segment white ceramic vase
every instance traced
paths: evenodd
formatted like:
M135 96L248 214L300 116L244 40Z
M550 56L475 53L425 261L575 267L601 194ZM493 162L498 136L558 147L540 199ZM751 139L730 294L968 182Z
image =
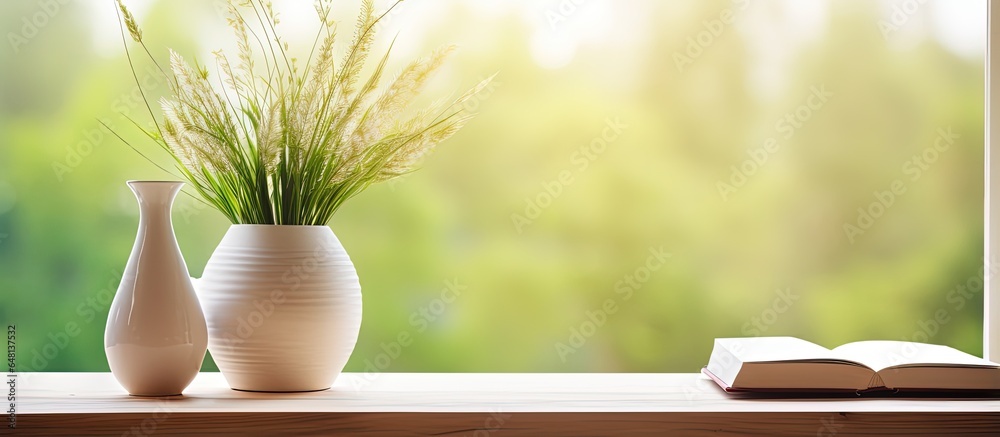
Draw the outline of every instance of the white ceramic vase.
M186 265L175 238L170 215L172 204L183 183L163 181L128 181L140 205L140 216L137 236L118 289L111 305L105 332L105 351L113 375L130 394L138 396L159 396L178 395L190 384L200 370L208 343L206 321L189 277Z
M356 271L347 253L328 226L232 225L217 247L196 286L207 317L211 355L231 387L238 390L276 392L316 391L329 388L345 366L356 344L362 317L361 289Z

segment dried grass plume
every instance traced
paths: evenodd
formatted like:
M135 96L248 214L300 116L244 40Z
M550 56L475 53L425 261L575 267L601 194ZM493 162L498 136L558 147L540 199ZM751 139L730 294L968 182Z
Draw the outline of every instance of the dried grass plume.
M457 132L471 117L464 104L493 79L489 77L453 101L436 104L403 117L430 77L440 68L454 47L447 46L411 63L383 86L382 81L391 48L377 57L371 75L362 76L375 40L376 24L402 1L397 1L386 12L376 13L372 0L363 0L350 45L338 61L335 51L336 25L331 18L332 0L315 1L320 27L304 67L288 54L288 45L277 32L280 20L269 1L247 0L229 4L228 23L237 39L237 54L215 53L214 68L218 73L218 83L211 81L208 67L190 64L180 55L170 50L168 68L160 70L169 78L170 95L158 101L162 116L157 120L149 100L145 101L156 128L143 131L172 156L180 173L205 200L237 224L325 225L342 204L372 184L411 172L428 151ZM122 37L127 33L156 62L142 40L142 30L121 0L115 0L124 26ZM126 45L133 76L136 69Z

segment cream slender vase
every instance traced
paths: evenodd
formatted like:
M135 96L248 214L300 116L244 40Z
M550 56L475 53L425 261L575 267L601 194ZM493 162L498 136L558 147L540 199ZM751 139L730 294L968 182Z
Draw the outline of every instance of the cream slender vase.
M154 181L129 181L128 185L134 193L140 206L140 216L137 236L119 287L111 305L105 335L105 351L113 375L130 394L137 396L159 396L178 395L189 385L200 370L207 348L207 327L205 318L190 279L186 265L175 238L170 215L172 204L184 182Z
M356 344L362 319L362 300L359 279L349 256L331 229L324 226L257 225L232 225L207 263L202 279L197 280L197 289L208 320L210 353L232 389L251 391L282 392L312 391L330 388L346 364Z

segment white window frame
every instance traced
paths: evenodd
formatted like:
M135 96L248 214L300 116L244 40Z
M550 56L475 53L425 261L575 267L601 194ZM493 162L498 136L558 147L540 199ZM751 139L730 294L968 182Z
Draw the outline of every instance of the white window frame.
M993 264L994 257L1000 257L1000 53L993 54L994 48L1000 49L1000 6L994 7L993 1L987 0L987 37L985 65L985 163L985 186L984 223L985 229L984 284L984 329L983 333L984 345L983 350L984 358L996 362L1000 362L1000 280L994 280L992 272L997 268Z

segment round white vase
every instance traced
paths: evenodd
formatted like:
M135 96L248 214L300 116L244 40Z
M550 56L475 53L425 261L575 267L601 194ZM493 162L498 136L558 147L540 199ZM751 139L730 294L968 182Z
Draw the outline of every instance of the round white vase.
M212 255L196 287L206 315L209 334L208 349L230 386L238 390L276 392L316 391L329 388L345 366L356 344L362 319L361 289L356 271L347 253L328 226L232 225Z
M163 396L180 394L193 380L200 370L206 352L207 338L206 322L173 231L170 212L173 201L182 186L183 182L151 181L128 181L140 205L140 216L137 236L117 291L111 305L105 332L105 350L111 371L120 384L133 396Z

